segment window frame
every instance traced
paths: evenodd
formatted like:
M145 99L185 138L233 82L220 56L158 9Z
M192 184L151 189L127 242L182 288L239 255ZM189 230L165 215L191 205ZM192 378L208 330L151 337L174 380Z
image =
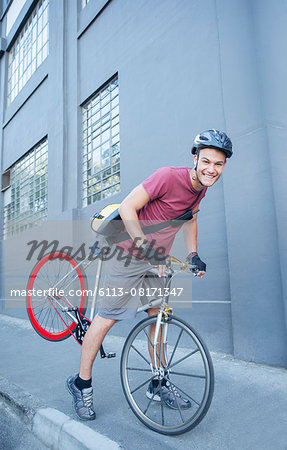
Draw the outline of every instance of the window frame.
M48 212L48 138L46 137L37 144L17 161L7 170L2 175L2 180L4 175L9 173L9 186L2 187L4 198L3 218L4 240L22 232L47 218ZM5 201L5 197L9 196L10 202Z
M19 31L15 40L7 52L7 95L6 99L7 107L9 107L33 75L49 55L49 0L39 0L29 15L29 16Z

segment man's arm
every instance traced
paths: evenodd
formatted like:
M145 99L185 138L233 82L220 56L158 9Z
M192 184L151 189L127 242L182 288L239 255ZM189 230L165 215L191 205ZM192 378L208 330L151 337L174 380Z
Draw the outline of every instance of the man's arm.
M196 213L191 220L184 224L183 228L185 243L189 254L192 252L197 252L197 213ZM201 278L205 275L206 272L204 270L200 270L197 275ZM198 210L198 205L194 206L194 210Z
M197 252L197 213L196 213L191 220L190 220L184 224L183 229L185 243L188 251L188 253L195 252ZM194 210L198 210L198 205L194 206Z
M139 247L143 242L146 239L139 222L138 218L137 211L141 209L150 199L149 195L142 185L140 184L130 192L130 194L124 199L119 208L119 213L123 221L127 231L130 235L133 240L139 238L135 244Z
M119 208L119 213L123 221L127 231L133 240L137 239L135 242L138 248L146 239L139 222L137 211L141 209L150 199L149 195L141 183L124 199ZM166 266L157 263L158 267L158 273L160 278L164 274Z

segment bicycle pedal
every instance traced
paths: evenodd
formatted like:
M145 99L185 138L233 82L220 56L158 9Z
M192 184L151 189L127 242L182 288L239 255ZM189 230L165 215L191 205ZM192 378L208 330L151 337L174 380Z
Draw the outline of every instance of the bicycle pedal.
M116 353L114 352L110 352L107 354L107 358L112 358L116 357Z
M62 312L65 312L76 311L79 309L76 307L64 307L63 309L62 307Z

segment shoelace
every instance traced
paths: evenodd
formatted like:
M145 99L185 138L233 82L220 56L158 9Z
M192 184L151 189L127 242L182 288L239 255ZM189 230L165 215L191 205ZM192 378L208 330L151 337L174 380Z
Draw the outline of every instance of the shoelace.
M92 408L93 404L93 392L89 392L91 393L82 393L82 397L84 405L89 408Z
M176 389L175 386L171 386L171 383L169 382L168 381L166 386L171 394L179 398L180 397L181 397L179 393Z

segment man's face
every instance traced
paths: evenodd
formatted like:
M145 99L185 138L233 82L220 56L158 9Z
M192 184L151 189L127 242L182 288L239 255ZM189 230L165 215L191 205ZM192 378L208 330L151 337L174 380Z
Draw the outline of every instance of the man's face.
M208 187L213 185L220 177L222 173L226 163L226 158L225 153L219 150L212 148L204 148L200 150L198 163L197 168L197 173L198 179L203 186ZM197 155L194 155L194 162L196 166L197 160Z

